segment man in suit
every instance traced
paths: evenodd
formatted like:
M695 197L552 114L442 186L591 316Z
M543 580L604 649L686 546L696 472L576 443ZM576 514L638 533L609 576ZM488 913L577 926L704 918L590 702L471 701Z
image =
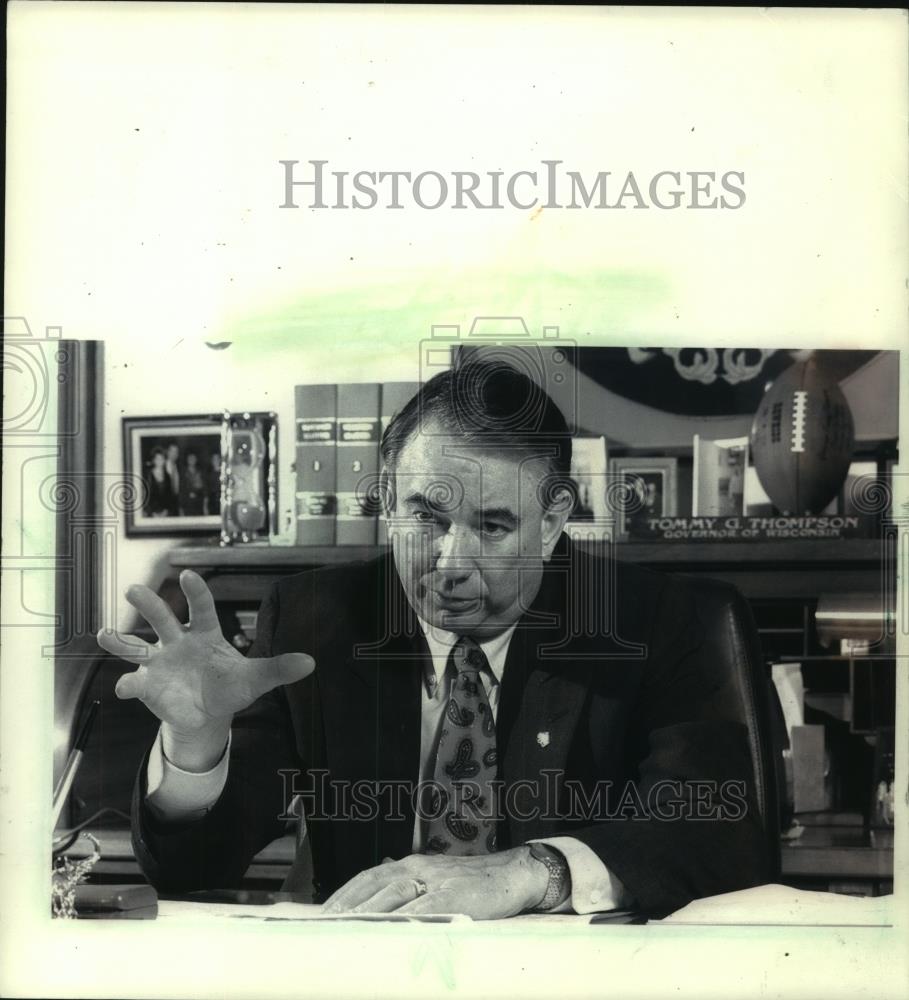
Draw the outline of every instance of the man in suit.
M107 650L141 665L118 682L118 697L139 697L163 722L137 782L133 808L135 853L150 880L163 889L182 890L237 884L254 855L284 830L294 800L303 804L311 843L317 896L335 911L464 912L476 918L499 918L530 910L590 912L631 905L651 914L664 914L696 898L765 881L768 864L753 792L747 734L729 710L728 680L703 654L703 635L691 595L678 580L578 551L562 533L573 502L568 482L570 439L562 413L536 384L513 369L490 362L470 361L432 379L390 424L382 443L391 554L368 563L317 569L278 582L262 604L255 646L245 660L221 636L212 598L201 578L187 570L180 578L191 612L185 627L148 588L132 587L127 596L160 635L156 647L105 633L98 638Z

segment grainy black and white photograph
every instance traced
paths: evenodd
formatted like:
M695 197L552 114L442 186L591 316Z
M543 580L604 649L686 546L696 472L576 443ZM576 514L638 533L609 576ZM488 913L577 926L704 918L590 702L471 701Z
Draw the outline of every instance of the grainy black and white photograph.
M2 840L0 844L0 989L8 996L485 996L902 997L906 987L907 658L906 317L906 18L901 11L322 5L39 3L9 6L8 255L3 336Z
M131 535L152 534L178 534L186 532L217 532L220 527L222 445L220 419L202 417L185 419L155 418L124 418L124 475L128 482L138 476L141 483L141 503L130 509L132 517L127 529Z

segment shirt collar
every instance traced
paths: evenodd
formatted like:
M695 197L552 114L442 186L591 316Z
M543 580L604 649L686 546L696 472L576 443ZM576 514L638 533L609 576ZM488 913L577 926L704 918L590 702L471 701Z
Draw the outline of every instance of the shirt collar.
M441 682L445 671L450 651L459 638L458 634L433 626L418 616L418 620L431 654L432 667L427 667L424 679L427 691L431 697ZM486 656L492 674L496 683L501 683L508 647L512 636L517 626L517 621L512 626L492 638L476 642Z

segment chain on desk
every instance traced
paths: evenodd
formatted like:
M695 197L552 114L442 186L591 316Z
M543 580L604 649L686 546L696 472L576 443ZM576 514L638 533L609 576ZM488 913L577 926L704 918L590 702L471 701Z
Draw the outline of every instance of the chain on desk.
M100 844L90 833L81 834L91 842L93 850L91 855L76 862L64 857L55 859L52 877L52 914L54 918L73 919L77 917L75 902L76 888L83 881L100 858Z

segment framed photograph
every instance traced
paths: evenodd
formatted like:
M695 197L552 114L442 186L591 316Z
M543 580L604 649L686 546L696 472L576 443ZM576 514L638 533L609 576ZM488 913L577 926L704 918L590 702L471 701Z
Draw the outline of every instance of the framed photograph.
M222 524L221 505L222 414L197 416L129 417L123 419L124 470L126 481L137 485L137 500L127 511L126 533L128 537L155 536L218 535Z
M749 440L747 436L735 438L710 440L696 433L693 437L693 517L708 516L729 517L745 514L745 487L747 470L749 466Z
M610 485L625 483L635 491L611 491L611 495L619 494L625 501L617 505L616 516L617 536L624 540L637 533L645 533L648 520L657 517L671 517L677 514L677 458L624 457L611 459L609 463Z
M607 472L607 445L604 437L575 437L572 441L571 475L577 492L577 502L570 519L573 522L593 522L607 517L606 498Z
M578 437L572 439L571 477L574 483L576 494L576 502L565 528L569 537L577 541L597 541L612 537L614 523L608 508L606 491L608 479L608 450L605 437Z

